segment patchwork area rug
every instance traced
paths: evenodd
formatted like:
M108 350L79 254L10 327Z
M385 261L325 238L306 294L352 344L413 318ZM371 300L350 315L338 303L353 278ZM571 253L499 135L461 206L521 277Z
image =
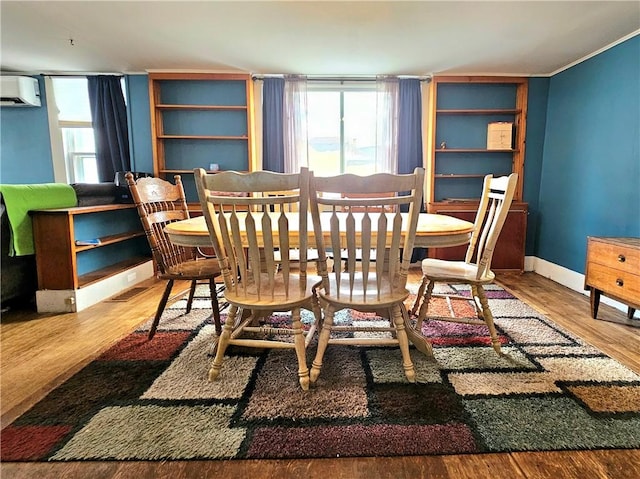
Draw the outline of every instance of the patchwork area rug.
M218 381L207 382L214 332L205 291L189 315L184 315L184 299L167 310L153 341L146 341L147 323L101 355L1 432L1 460L6 461L158 460L422 455L640 447L640 376L564 330L496 285L488 289L489 302L496 319L504 354L500 358L489 345L487 327L432 321L424 324L424 333L434 344L435 361L411 349L419 383L411 384L405 380L398 348L329 345L318 383L307 392L301 391L297 378L297 364L293 350L250 351L230 350ZM453 310L443 299L432 307L440 314L464 315L472 312L471 304L462 303ZM344 323L382 320L373 316L343 310L338 319ZM441 290L465 292L465 288L452 285ZM316 349L313 342L308 350L309 365ZM282 322L283 316L273 316L273 322Z

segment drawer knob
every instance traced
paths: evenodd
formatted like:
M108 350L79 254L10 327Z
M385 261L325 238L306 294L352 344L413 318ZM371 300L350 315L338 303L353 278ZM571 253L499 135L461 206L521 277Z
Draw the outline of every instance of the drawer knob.
M621 279L616 279L616 285L620 287L624 286L624 281Z
M626 257L622 254L619 254L618 257L618 261L623 263L624 262L626 261Z

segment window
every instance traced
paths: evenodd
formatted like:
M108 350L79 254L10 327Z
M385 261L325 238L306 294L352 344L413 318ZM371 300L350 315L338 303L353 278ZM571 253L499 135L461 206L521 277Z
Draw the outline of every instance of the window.
M347 82L319 83L309 82L307 94L307 114L309 166L318 176L326 176L341 173L350 173L365 175L376 171L376 151L377 95L375 82Z
M91 113L89 103L87 80L85 77L54 77L51 83L54 101L57 108L56 128L52 128L52 132L58 129L62 142L62 154L67 183L99 183L95 152L95 141L93 133ZM53 119L50 113L50 121Z
M56 108L49 108L49 119L51 134L55 178L57 182L77 183L99 183L94 134L89 100L88 81L86 77L46 77L45 81L47 97L51 106L55 104ZM124 79L121 83L124 92Z

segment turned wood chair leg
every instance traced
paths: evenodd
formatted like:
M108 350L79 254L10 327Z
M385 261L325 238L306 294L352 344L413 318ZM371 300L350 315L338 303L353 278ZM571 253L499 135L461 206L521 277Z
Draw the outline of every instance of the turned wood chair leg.
M315 383L319 376L322 365L323 357L327 347L330 338L332 326L333 326L334 312L333 307L328 306L325 312L322 327L319 334L316 355L313 361L310 373L310 382Z
M175 280L168 280L167 284L164 291L163 295L158 305L154 319L149 331L148 336L148 340L152 340L154 336L161 317L165 308L173 286Z
M194 299L197 282L196 280L192 280L191 282L188 300L187 299L186 314L187 314L191 312L193 300Z
M216 284L214 278L211 278L209 281L210 294L211 298L213 315L214 322L216 334L219 336L222 331L222 327L221 323L219 303L218 301Z
M415 316L417 312L420 305L420 301L425 289L428 280L427 280L426 276L423 276L422 280L417 293L416 296L413 306L410 312L411 316Z
M305 339L303 333L300 310L300 308L294 308L291 313L292 317L292 327L294 334L294 347L298 362L299 368L298 370L299 382L303 390L308 390L310 381L309 376L309 370L307 366L306 357Z
M435 281L429 280L426 290L424 293L424 298L421 305L416 322L416 331L420 334L422 334L422 324L427 315L429 304L435 284Z
M395 327L397 339L402 356L403 366L406 377L409 382L414 383L416 382L416 373L410 355L408 335L405 329L405 321L401 307L396 304L391 309L390 316Z
M238 310L238 306L231 306L224 326L218 340L215 358L208 372L208 381L214 381L219 375L224 359L224 355L228 346L234 326L236 317Z
M480 298L478 291L478 286L476 285L471 285L471 299L473 300L473 304L476 310L476 314L479 320L484 320L484 313L481 305L479 305L475 298Z
M482 306L484 320L489 330L490 335L492 343L494 349L498 355L502 355L500 341L497 334L492 313L489 307L487 297L483 288L481 285L477 285L477 291L478 297Z

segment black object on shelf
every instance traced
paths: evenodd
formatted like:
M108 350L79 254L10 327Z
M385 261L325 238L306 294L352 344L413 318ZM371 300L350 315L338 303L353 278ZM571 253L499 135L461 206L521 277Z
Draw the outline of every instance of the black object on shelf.
M116 203L133 203L133 201L125 176L127 172L125 171L120 171L116 173L114 181L116 188ZM153 177L153 173L139 172L131 172L135 180L146 177Z

